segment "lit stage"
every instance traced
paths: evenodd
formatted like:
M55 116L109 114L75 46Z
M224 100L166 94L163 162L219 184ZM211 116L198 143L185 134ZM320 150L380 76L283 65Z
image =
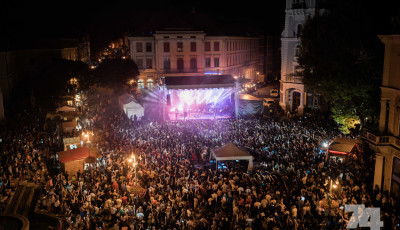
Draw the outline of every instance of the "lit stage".
M193 76L165 77L165 99L166 97L165 119L170 120L193 119L212 119L231 118L235 117L235 95L237 91L236 84L236 80L230 75L207 75L203 76Z

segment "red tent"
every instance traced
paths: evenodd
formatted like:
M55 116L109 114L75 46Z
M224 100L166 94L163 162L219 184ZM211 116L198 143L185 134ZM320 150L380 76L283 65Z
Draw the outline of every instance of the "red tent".
M65 151L63 151L58 153L58 157L61 163L71 162L72 161L84 159L88 157L89 155L89 149L85 146L74 149Z

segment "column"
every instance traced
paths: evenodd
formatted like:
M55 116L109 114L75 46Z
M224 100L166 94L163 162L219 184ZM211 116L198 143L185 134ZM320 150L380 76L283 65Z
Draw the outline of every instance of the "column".
M386 120L387 100L381 100L380 118L379 123L379 131L380 133L384 133L386 132L385 128L386 130L386 122L387 122Z
M375 167L374 178L374 183L373 187L375 188L376 184L380 189L382 185L382 176L383 170L384 156L380 155L377 154L376 157Z
M301 115L299 116L303 115L304 107L304 96L306 95L303 90L301 93L300 91L300 104L298 108L298 112L297 115Z

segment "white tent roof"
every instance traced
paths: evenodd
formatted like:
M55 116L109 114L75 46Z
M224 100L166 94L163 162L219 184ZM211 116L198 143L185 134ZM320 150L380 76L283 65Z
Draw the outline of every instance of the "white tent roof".
M65 112L72 111L76 111L76 108L75 107L67 106L61 106L63 107L58 107L56 110L56 112Z
M240 148L236 146L232 143L228 143L228 144L218 148L211 149L211 158L215 159L216 161L235 160L248 160L249 164L248 169L252 169L253 165L253 156L243 149Z

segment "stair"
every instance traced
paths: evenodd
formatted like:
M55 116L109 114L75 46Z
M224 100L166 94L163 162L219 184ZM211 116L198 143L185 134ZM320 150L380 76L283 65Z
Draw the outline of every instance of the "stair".
M5 214L15 214L20 200L21 199L21 195L25 192L26 186L26 185L22 183L18 185L16 190L9 205L6 210Z

